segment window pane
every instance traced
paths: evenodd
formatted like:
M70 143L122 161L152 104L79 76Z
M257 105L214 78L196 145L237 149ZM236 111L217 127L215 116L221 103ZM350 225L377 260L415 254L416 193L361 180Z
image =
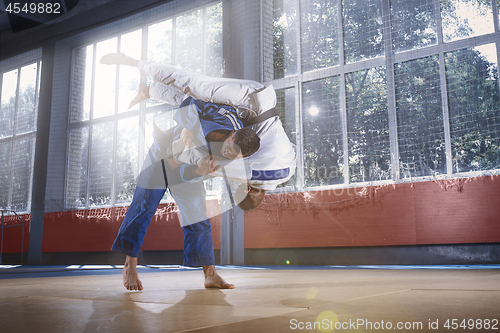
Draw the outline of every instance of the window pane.
M391 0L391 15L392 25L393 43L395 52L404 51L423 47L437 43L437 37L434 0Z
M381 0L343 0L344 34L344 42L346 62L352 62L375 57L382 56L384 51L383 46L383 32L382 9L382 4Z
M178 109L166 104L164 109L155 112L146 114L146 120L144 128L145 138L145 144L144 148L148 151L151 146L153 142L153 134L154 130L153 123L155 123L161 130L165 131L175 126L177 124L173 119L174 112Z
M395 65L395 75L398 129L401 177L405 178L432 175L439 173L446 173L446 165L443 118L438 57L432 56Z
M296 125L295 102L295 88L290 88L276 91L277 101L276 109L279 111L281 121L290 141L295 144L296 142Z
M37 109L35 105L36 96L38 65L35 63L21 68L20 84L18 98L18 110L16 118L16 134L30 132L35 130L36 122Z
M111 53L117 52L117 37L115 37L96 44L96 64L94 90L93 118L97 118L112 115L115 113L115 97L116 75L116 65L111 65L101 64L100 60L102 56Z
M305 163L304 169L306 186L329 185L343 183L344 179L343 170L343 147L339 93L340 87L340 78L337 76L315 81L309 82L303 84L303 116L304 155Z
M129 110L130 103L133 98L137 94L140 81L140 76L137 68L130 66L119 66L119 86L118 109L119 112L124 112ZM120 52L121 52L135 59L141 59L141 50L142 30L137 30L132 32L122 35L120 39ZM130 110L135 110L139 108L139 104L135 104Z
M175 62L176 66L198 72L202 72L203 68L203 18L203 10L199 9L191 13L179 16L176 19L176 31Z
M9 72L3 73L2 78L1 104L0 115L1 119L0 124L0 137L7 137L13 135L13 128L15 109L16 98L16 94L18 75L18 70L13 70Z
M156 62L171 64L172 62L172 19L158 23L154 24L148 27L148 53L147 60Z
M322 1L312 0L301 0L302 26L302 53L303 57L302 62L303 71L307 71L330 66L338 65L339 61L339 42L338 37L339 33L338 22L338 10L336 1L320 0Z
M103 124L94 125L92 133L91 159L90 174L90 182L89 203L90 207L95 206L109 205L111 202L111 196L113 173L113 131L114 125L111 121Z
M277 101L276 109L279 111L280 119L282 123L284 129L289 139L292 143L296 144L296 137L297 129L296 131L295 92L295 88L290 88L276 91ZM292 177L292 178L285 183L278 185L278 187L296 186L296 173Z
M491 1L452 0L441 0L441 11L443 31L443 37L445 42L456 40L463 38L477 36L494 32L492 5Z
M276 79L291 75L297 74L297 26L297 15L296 0L274 0L273 36L274 79Z
M13 176L12 183L12 196L11 209L18 211L26 211L30 209L28 205L31 200L31 191L30 184L32 177L32 166L34 150L34 145L35 139L33 137L20 140L14 142Z
M445 54L451 133L451 139L453 155L453 172L462 172L495 169L500 168L500 94L498 82L498 69L496 49L495 44L490 44L479 47L464 49Z
M160 63L173 64L172 51L172 19L154 24L148 27L148 61L151 61ZM153 99L149 99L145 101L147 107L161 104L163 103L161 101L157 101Z
M0 208L8 208L9 194L9 190L11 182L11 162L12 158L11 153L12 142L4 142L0 144L0 204Z
M223 75L222 62L222 3L218 3L218 4L207 7L206 41L205 42L205 59L206 75L219 77Z
M88 145L89 139L88 135L89 131L87 127L79 129L71 130L69 136L69 147L68 166L66 200L66 204L67 208L84 208L88 204L86 203L88 168Z
M138 173L138 159L139 137L139 116L118 121L116 161L116 172L115 170L116 181L115 190L116 196L115 203L131 203L136 183L136 176Z
M386 66L345 74L346 86L349 151L350 182L361 182L391 179L390 166L390 148L387 104L386 71Z

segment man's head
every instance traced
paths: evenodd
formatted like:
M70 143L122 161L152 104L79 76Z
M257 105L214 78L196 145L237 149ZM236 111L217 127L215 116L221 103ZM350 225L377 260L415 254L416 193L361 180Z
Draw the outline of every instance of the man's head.
M251 211L257 208L260 204L265 196L266 190L262 190L257 188L251 187L246 184L241 184L237 189L234 194L234 198L238 204L241 209L245 211Z
M233 131L229 137L224 141L221 150L221 154L225 157L229 159L233 159L250 156L256 152L260 147L260 139L254 130L250 128L244 128L236 131Z

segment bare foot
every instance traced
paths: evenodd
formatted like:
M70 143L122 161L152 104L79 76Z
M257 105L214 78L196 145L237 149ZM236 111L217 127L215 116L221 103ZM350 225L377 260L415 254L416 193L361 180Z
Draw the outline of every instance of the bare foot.
M127 290L143 290L142 282L140 280L136 269L137 263L137 258L127 256L126 259L123 270L122 269L123 281L124 285Z
M121 53L110 53L101 57L100 62L103 64L109 64L107 65L115 64L119 64L133 66L137 66L138 62L137 60L127 56L125 54Z
M129 106L129 108L131 108L135 105L141 102L150 98L149 92L149 88L146 86L142 84L140 84L138 93L134 99L131 102Z
M204 276L205 274L205 280L204 284L205 288L231 289L235 289L235 285L227 283L216 271L214 265L209 265L211 266L203 266Z

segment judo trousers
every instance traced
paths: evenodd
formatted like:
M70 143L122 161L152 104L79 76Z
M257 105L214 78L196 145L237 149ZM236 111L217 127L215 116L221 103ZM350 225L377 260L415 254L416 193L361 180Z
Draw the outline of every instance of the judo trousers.
M128 209L111 250L133 257L137 257L149 225L164 194L170 180L170 191L176 203L183 218L184 246L184 265L196 267L215 264L210 222L206 215L205 191L202 183L183 183L180 179L180 175L169 169L168 164L152 156L156 153L154 147L148 152L148 157L154 161L141 171L138 180L138 185L135 190L132 202Z

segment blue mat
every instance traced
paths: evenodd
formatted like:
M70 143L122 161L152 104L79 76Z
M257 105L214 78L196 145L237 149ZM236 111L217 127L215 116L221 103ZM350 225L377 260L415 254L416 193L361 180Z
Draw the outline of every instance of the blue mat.
M80 265L58 266L12 265L0 265L0 279L32 278L70 276L93 275L102 275L121 274L122 265ZM454 270L498 269L500 269L500 265L492 264L487 265L365 265L343 266L334 265L328 266L245 266L223 265L216 265L216 270L316 270L342 270L365 269L402 270L419 270L423 269ZM201 268L178 265L138 265L138 273L150 273L156 271L176 271L201 270Z

